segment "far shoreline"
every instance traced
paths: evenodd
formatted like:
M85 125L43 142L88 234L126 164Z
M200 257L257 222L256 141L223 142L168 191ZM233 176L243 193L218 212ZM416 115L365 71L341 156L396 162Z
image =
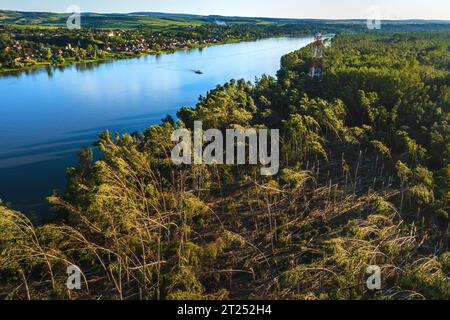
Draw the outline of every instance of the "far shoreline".
M307 35L276 35L268 37L262 37L250 39L231 39L224 41L215 42L213 43L192 45L188 47L174 48L158 51L145 52L136 54L130 53L126 53L112 54L108 57L93 59L85 59L81 60L69 59L61 64L54 64L50 61L36 63L36 64L20 68L8 69L4 69L0 68L0 76L29 71L42 69L50 67L53 68L58 68L72 66L80 64L98 63L105 62L109 62L143 57L148 56L154 56L166 54L171 54L182 51L187 51L215 46L246 42L251 42L260 40L280 38L288 38L307 37Z

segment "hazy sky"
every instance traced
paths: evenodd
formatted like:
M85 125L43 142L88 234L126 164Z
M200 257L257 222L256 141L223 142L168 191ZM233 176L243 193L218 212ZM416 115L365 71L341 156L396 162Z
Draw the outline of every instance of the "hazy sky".
M300 18L366 18L371 6L378 6L382 19L409 19L413 18L424 19L437 19L450 20L450 0L0 0L0 9L5 9L27 11L41 11L64 12L71 5L78 5L83 12L125 12L148 11L183 13L190 13L206 15L212 14L246 16Z

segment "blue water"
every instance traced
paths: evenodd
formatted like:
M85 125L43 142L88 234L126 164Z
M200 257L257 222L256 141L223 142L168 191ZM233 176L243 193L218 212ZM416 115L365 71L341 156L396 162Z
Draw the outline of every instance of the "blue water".
M18 74L7 74L0 77L0 198L14 208L30 214L45 216L50 211L45 199L54 190L64 190L66 168L77 164L76 152L83 146L91 146L100 132L108 129L113 132L129 132L140 131L152 124L158 123L166 114L174 115L181 106L195 106L199 96L216 86L230 80L243 78L252 81L263 74L275 75L280 66L280 57L311 43L312 38L275 38L249 42L214 46L158 56L150 56L97 64L79 65L62 68L40 69ZM202 70L205 74L199 75L192 70Z

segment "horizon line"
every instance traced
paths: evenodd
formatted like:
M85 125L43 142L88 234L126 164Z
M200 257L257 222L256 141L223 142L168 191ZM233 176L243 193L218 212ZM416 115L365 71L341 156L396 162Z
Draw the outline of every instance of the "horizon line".
M343 21L360 20L364 21L368 18L304 18L273 17L263 16L250 16L228 15L213 14L205 15L193 13L172 12L152 11L143 11L121 12L106 12L82 11L81 14L94 14L117 15L122 14L126 15L137 14L147 14L151 13L156 14L187 15L202 17L211 17L218 16L216 17L235 18L241 18L264 19L294 20L305 20L328 21ZM414 21L412 20L421 21L437 21L450 22L450 19L428 18L404 18L400 19L380 19L380 21ZM67 12L43 11L25 11L19 10L1 9L0 7L0 11L8 12L31 13L39 13L62 14L71 14Z

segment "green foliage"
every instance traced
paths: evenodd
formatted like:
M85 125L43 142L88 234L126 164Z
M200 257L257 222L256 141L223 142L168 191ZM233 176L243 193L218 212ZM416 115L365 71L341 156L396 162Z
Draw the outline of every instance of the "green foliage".
M68 169L68 184L64 195L54 194L49 199L59 214L59 220L36 227L25 215L0 206L0 296L7 298L214 299L244 298L287 299L448 299L448 280L450 269L448 245L450 185L449 142L449 56L448 32L395 34L375 32L361 35L338 35L325 50L326 71L322 80L312 80L308 75L310 47L285 56L277 78L264 76L253 84L242 80L233 80L210 91L195 106L181 109L176 122L170 117L138 134L100 134L97 144L102 156L95 161L91 149L81 149L78 167ZM281 170L277 176L260 177L255 166L174 166L170 158L173 145L170 136L174 128L191 128L197 119L207 128L225 129L239 127L280 128ZM73 262L86 272L83 290L75 295L64 289L65 267ZM382 290L368 291L365 284L367 268L377 264L382 270ZM83 54L96 54L94 46Z

